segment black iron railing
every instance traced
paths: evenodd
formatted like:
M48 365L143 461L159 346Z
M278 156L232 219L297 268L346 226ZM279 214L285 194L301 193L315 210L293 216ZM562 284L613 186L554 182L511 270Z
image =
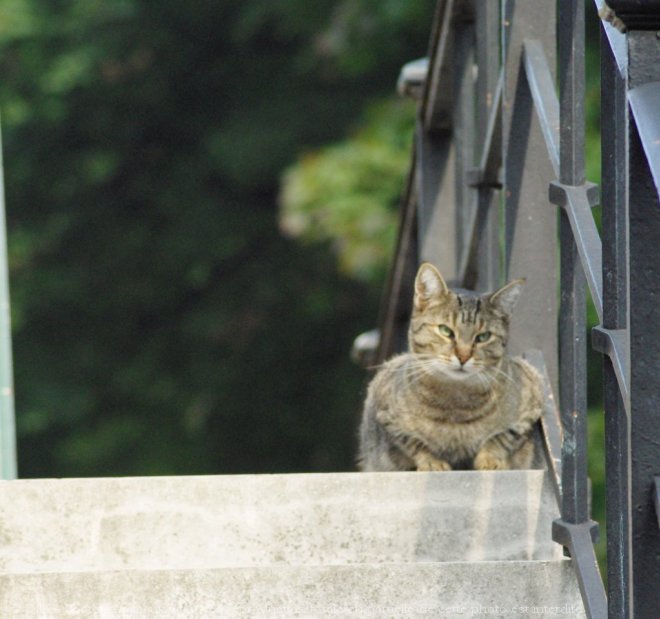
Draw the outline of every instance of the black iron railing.
M380 319L380 359L404 347L413 275L419 260L435 262L452 284L479 290L492 289L507 278L527 277L527 290L518 307L509 343L512 354L524 354L547 376L546 411L541 430L546 457L561 506L561 518L554 523L553 535L573 559L588 617L653 618L660 612L660 485L660 421L660 0L594 2L604 20L601 25L602 238L590 211L599 202L598 187L586 181L584 156L585 46L584 2L572 0L534 2L526 0L479 1L439 0L427 59L404 66L398 89L419 100L414 156L405 196L397 250ZM604 355L608 577L608 605L592 544L598 529L590 517L587 451L586 295L588 291L601 324L592 331L592 346ZM560 425L553 413L555 394L559 396Z

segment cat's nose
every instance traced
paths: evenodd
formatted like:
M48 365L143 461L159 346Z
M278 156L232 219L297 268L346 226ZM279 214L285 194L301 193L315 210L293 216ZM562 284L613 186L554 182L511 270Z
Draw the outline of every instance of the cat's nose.
M471 351L459 348L457 348L456 353L456 355L461 364L462 365L463 365L470 359L471 355Z

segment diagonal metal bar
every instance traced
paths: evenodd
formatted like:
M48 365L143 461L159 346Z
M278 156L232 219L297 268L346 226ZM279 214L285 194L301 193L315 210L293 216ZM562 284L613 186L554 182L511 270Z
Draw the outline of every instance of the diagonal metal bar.
M602 263L601 258L602 248L596 225L591 214L591 207L595 202L592 185L584 184L574 186L552 183L550 201L565 207L575 239L592 297L599 316L602 320ZM559 106L549 66L540 43L528 39L525 43L525 68L530 89L545 140L548 154L557 175L559 177Z
M496 88L493 94L493 104L488 119L484 141L479 160L478 167L471 170L468 176L468 183L474 187L486 185L499 186L499 171L501 164L501 145L499 139L501 132L501 102L504 79L504 73L502 69L499 76Z
M409 301L412 294L411 285L417 265L418 246L417 241L417 196L416 191L417 159L413 148L412 161L407 180L406 188L402 198L398 239L383 298L378 322L380 334L376 362L381 362L402 349L402 342L405 337L409 308Z
M452 80L450 76L451 67L449 51L451 47L453 34L451 28L454 12L454 0L440 0L437 6L435 27L431 44L431 61L426 81L422 107L422 116L426 130L450 129L451 123L451 112L453 93L451 86Z
M467 175L468 182L471 186L480 188L497 186L499 171L501 164L501 100L504 77L502 70L493 97L493 105L488 120L484 142L481 154L479 167L469 171ZM458 280L462 286L472 288L476 277L479 247L486 228L487 211L490 207L488 203L480 201L479 207L472 211L466 227L467 231L467 241L460 258L458 265Z
M556 94L554 80L540 41L527 39L524 43L524 50L523 59L527 79L541 127L552 166L557 178L559 177L559 128L560 124L559 111L559 105Z
M542 378L543 394L543 414L540 421L541 431L541 441L543 450L558 504L561 504L562 492L562 472L561 449L562 438L561 421L543 357L542 351L532 349L524 354L524 359L538 371Z
M550 202L563 207L568 217L581 261L595 308L601 321L603 316L602 249L602 243L594 220L591 211L591 207L597 200L597 186L590 184L571 186L555 182L550 184L549 195Z
M576 564L576 572L581 593L587 616L591 619L605 619L607 615L607 600L603 584L598 567L593 544L596 538L597 524L591 520L581 523L571 523L558 519L553 522L552 531L553 539L567 548L572 559Z

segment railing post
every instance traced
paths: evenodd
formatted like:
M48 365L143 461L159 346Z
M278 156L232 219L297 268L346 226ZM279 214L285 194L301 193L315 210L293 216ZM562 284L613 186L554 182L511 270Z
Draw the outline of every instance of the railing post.
M475 99L474 66L475 29L473 17L465 17L454 22L454 52L453 56L454 72L453 136L456 147L456 170L455 174L456 186L456 219L457 241L456 253L457 267L461 266L461 258L468 249L471 239L471 229L477 205L476 201L477 195L476 190L467 183L468 171L474 167L475 147ZM461 273L457 271L454 282L459 286L463 283L459 281Z
M446 0L438 4L430 53L431 59L425 85L425 96L416 130L416 163L417 173L416 184L419 261L429 261L437 265L448 280L453 280L458 270L457 256L456 183L456 146L453 138L454 60L454 29L455 10L453 0Z
M626 77L620 73L603 24L601 31L601 117L609 120L601 125L602 198L603 329L624 333L628 326L628 276L627 269L628 247L628 177L628 118L626 92ZM607 567L608 581L608 616L612 619L633 619L631 594L632 570L630 559L631 534L630 479L630 423L613 364L609 356L603 355L603 393L605 416L606 470Z
M560 373L560 406L564 436L564 447L562 451L563 485L562 519L573 524L584 522L589 519L587 455L586 398L586 284L575 241L567 214L563 209L560 213L560 263L561 285L559 333ZM559 0L558 44L559 62L560 142L559 183L573 187L585 183L584 159L584 4L570 0Z
M629 231L630 373L630 424L632 544L631 551L633 578L633 606L635 618L657 617L660 606L660 532L652 498L654 476L660 474L660 336L660 208L657 188L654 183L638 131L638 125L647 119L631 115L629 125ZM655 84L656 91L660 85L660 42L655 31L643 31L631 30L628 34L628 71L629 103L635 91ZM652 113L658 126L656 106Z
M486 139L491 113L500 102L495 98L500 71L500 8L497 2L479 2L476 6L476 51L478 67L477 86L477 152L481 152L486 144ZM487 183L479 187L478 198L478 224L481 232L477 260L476 273L473 281L464 282L467 287L471 285L478 290L495 290L500 284L499 209L499 191L492 185ZM499 145L501 141L501 124L494 138Z

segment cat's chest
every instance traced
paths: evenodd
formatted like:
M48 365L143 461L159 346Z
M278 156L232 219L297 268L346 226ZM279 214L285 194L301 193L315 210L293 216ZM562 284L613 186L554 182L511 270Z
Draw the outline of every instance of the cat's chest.
M463 387L431 384L429 387L423 385L416 389L406 389L407 393L403 399L411 404L411 411L418 417L431 420L438 424L459 425L461 433L467 429L463 426L476 426L489 425L492 421L492 417L497 416L500 405L501 395L498 390L476 390Z
M496 408L481 417L467 421L451 421L439 419L428 414L428 411L418 411L409 416L409 431L423 440L434 452L451 461L461 460L474 457L486 440L501 430L501 422Z
M471 409L441 409L437 407L421 406L410 410L409 421L412 427L427 434L451 441L467 441L471 439L479 440L496 430L499 424L498 404L494 402L477 410Z

